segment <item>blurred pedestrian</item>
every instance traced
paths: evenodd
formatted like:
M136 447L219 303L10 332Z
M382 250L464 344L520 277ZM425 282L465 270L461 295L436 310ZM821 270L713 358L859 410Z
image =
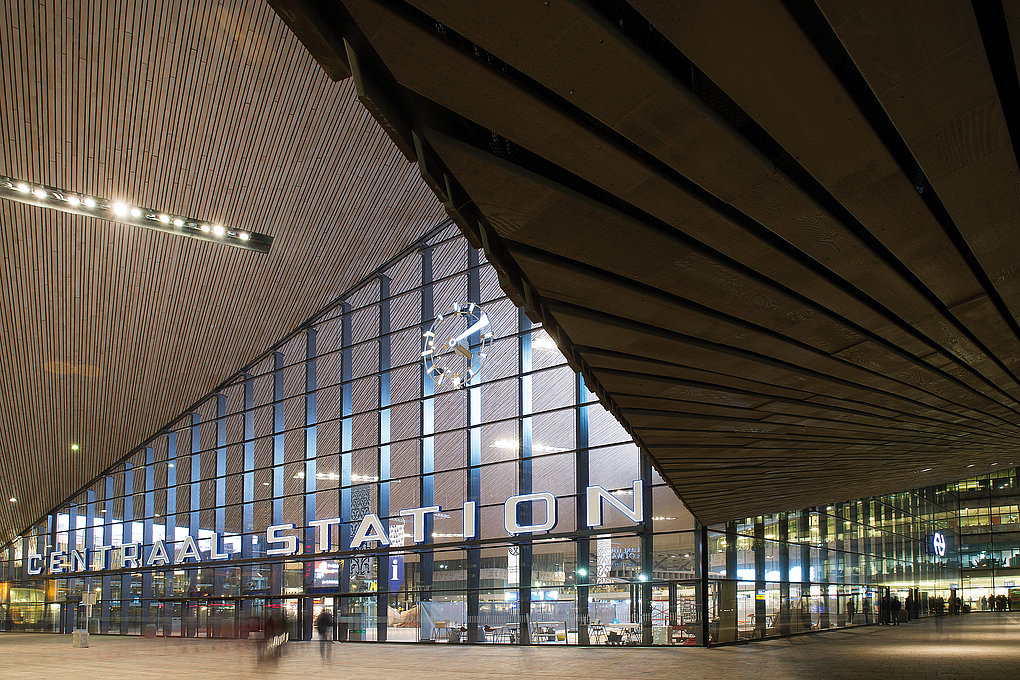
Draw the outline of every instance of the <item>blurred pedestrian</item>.
M316 619L315 624L320 640L320 657L322 661L331 660L332 644L332 638L334 619L329 609L323 608Z

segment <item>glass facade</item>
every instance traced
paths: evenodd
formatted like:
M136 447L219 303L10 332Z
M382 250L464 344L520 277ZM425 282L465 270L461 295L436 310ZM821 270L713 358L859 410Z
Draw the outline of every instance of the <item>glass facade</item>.
M988 611L1004 608L1014 611L1020 610L1020 480L1016 467L992 472L939 488L938 495L941 504L950 508L945 521L957 527L960 538L961 589L966 607L973 611Z
M0 630L66 631L201 637L257 637L265 613L284 614L293 639L311 639L314 620L323 608L336 613L334 634L339 640L537 644L701 644L871 622L881 594L910 595L926 602L958 585L958 545L954 526L933 492L911 492L702 528L564 359L550 336L501 292L496 271L448 224L339 299L0 552ZM423 361L423 339L437 315L469 302L484 307L493 333L482 375L463 391L436 386ZM927 550L936 531L948 537L944 556ZM481 344L476 332L464 340L468 349Z

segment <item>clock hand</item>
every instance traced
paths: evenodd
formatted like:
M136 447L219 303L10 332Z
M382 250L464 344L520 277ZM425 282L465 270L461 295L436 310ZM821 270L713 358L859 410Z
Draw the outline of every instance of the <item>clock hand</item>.
M449 341L448 345L452 347L455 344L459 344L460 341L479 331L487 325L488 323L487 315L483 312L478 321L455 338L453 338Z

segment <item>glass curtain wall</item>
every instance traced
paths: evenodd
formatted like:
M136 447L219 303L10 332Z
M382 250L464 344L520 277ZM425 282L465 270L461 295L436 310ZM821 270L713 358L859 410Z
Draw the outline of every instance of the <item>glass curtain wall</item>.
M958 557L933 556L925 548L934 530L950 530L950 521L926 492L913 492L701 528L616 421L569 367L550 336L501 292L495 271L452 225L444 225L332 304L0 552L0 630L66 632L80 627L98 633L199 637L259 637L266 615L283 616L293 639L311 639L315 618L325 609L335 614L334 637L347 641L543 644L702 644L872 622L882 589L928 602L954 583L944 565ZM437 316L462 303L481 304L494 332L483 373L462 391L436 385L423 364L423 337ZM588 528L586 491L590 484L604 488L603 523ZM512 518L522 525L542 525L555 512L553 526L523 533L507 529ZM508 498L533 494L529 499L507 512ZM426 508L416 538L413 508ZM641 502L641 522L625 516ZM477 350L477 333L465 341ZM373 526L362 543L358 531Z
M270 612L284 615L293 639L311 639L314 620L324 607L335 613L337 639L360 640L587 644L621 636L632 642L670 642L673 626L693 615L693 588L678 591L677 582L694 577L694 519L566 362L551 338L504 295L494 269L449 225L365 281L105 474L3 553L3 629L65 631L75 626L102 633L227 637L256 636L261 617ZM465 390L436 386L422 364L423 336L438 314L470 301L483 306L494 334L483 373ZM552 493L555 527L535 533L509 534L504 525L505 503L511 495ZM645 521L637 523L603 502L605 523L591 531L584 516L586 486L600 484L626 507L634 507L634 480L641 480ZM49 574L48 554L83 551L89 566L70 577L25 579L28 556L41 556ZM377 514L386 543L372 540L351 551L351 540L367 514ZM274 558L267 527L294 525L277 536L294 536L298 554ZM413 543L413 519L400 510L438 506L424 518L424 543ZM537 524L550 509L534 501L516 506L522 524ZM166 544L170 564L147 565L159 541ZM193 539L201 559L176 559ZM477 539L464 540L465 521L475 524Z
M936 503L933 489L895 494L784 513L755 517L707 528L707 564L710 598L710 641L721 643L785 635L839 626L878 623L898 615L902 619L949 611L958 596L959 576L955 529L945 509ZM937 554L935 535L946 542L943 554Z
M995 470L1000 465L994 465L991 472L942 487L938 491L941 504L953 509L947 513L947 521L958 527L960 539L961 585L964 606L973 611L985 611L1020 610L1020 478L1015 467Z

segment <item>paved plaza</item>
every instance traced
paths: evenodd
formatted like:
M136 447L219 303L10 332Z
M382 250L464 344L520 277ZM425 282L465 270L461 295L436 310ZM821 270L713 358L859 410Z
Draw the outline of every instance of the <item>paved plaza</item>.
M581 678L588 680L640 680L686 678L761 678L771 680L790 678L910 679L915 680L962 678L994 680L1020 677L1020 615L987 613L945 619L941 628L932 619L892 628L868 627L711 649L693 648L601 648L360 644L333 645L332 662L321 662L318 643L291 643L288 654L275 665L256 665L253 642L94 636L89 649L73 649L67 636L19 634L0 634L0 679L12 680L67 676L82 680L190 678L194 680L222 680L253 677L272 679L310 678L424 680L466 680L514 677L550 680Z

